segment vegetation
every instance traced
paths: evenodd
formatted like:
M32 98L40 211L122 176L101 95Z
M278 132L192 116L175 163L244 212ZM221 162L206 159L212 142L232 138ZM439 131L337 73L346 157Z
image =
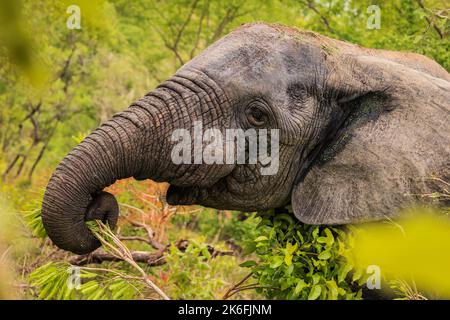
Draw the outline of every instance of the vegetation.
M149 91L207 46L244 22L262 21L290 25L369 47L417 52L433 58L449 71L450 67L449 9L444 0L343 1L298 0L274 1L159 0L39 1L0 1L0 298L8 297L51 299L178 299L263 298L292 299L361 299L361 284L366 282L366 274L355 266L350 255L353 235L350 228L317 227L300 224L289 211L258 214L211 210L199 207L171 207L164 202L165 186L151 182L120 181L109 189L120 200L121 212L118 229L114 235L103 225L92 225L92 229L102 238L103 248L89 257L73 256L54 247L46 236L40 218L40 203L49 176L63 156L100 123ZM69 29L67 8L74 3L81 8L81 29ZM366 8L377 4L381 11L380 29L367 29L367 21L373 13ZM412 292L410 283L396 282L401 297L414 298L423 296ZM448 202L448 185L439 197Z
M290 215L286 213L277 214L269 213L262 220L259 228L261 235L255 239L255 250L259 259L259 263L249 260L243 265L250 266L255 265L252 272L262 287L261 291L269 298L294 299L306 299L310 300L321 299L360 299L362 293L359 289L357 279L363 285L362 272L353 272L352 277L347 277L350 271L356 271L349 253L350 238L351 233L335 227L321 227L301 224ZM355 281L355 287L350 286Z

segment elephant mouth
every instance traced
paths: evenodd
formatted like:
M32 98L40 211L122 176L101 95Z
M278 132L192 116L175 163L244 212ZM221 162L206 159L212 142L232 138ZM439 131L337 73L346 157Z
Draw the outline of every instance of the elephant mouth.
M166 193L166 200L169 205L203 205L210 202L211 200L214 201L217 196L223 195L225 199L225 194L230 195L238 196L241 191L241 187L234 177L234 173L239 170L239 166L235 166L232 170L221 178L217 179L211 183L199 185L198 184L190 186L174 184L171 183Z
M246 170L246 166L235 166L233 170L229 173L208 186L203 186L196 185L188 186L184 185L170 184L166 194L166 200L169 205L200 205L213 208L227 210L249 210L256 211L257 204L261 201L262 192L248 192L249 188L257 183L258 177L246 175L241 171Z
M199 197L200 191L201 189L198 187L183 187L172 185L170 185L167 191L166 196L166 201L171 205L195 205Z
M230 190L226 190L227 181L230 174L229 174L206 186L201 186L197 185L189 186L184 185L182 186L174 184L170 184L167 190L166 195L166 200L168 204L173 205L202 205L204 202L209 200L212 195L218 193L215 191L223 192L227 192Z

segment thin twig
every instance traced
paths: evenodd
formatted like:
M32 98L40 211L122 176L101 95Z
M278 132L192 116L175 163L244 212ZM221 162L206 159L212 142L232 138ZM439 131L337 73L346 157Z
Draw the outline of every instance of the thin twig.
M101 241L103 245L109 249L112 255L117 255L118 258L121 258L132 266L142 275L142 279L147 286L151 288L161 296L165 300L170 300L170 298L154 283L150 280L147 274L134 260L131 252L117 237L110 229L110 228L101 222L97 220L97 224L101 232L93 231L96 237ZM114 244L112 244L103 237L102 234L105 234Z
M322 21L326 27L326 28L330 33L334 33L334 30L332 29L330 24L328 20L316 7L313 0L307 0L305 1L301 1L305 4L314 12L317 14Z
M425 20L427 21L428 25L433 27L438 34L441 39L445 38L444 37L444 33L428 16L425 16ZM424 5L423 1L421 0L417 0L417 2L419 6L425 13L428 11L432 12L430 11L432 10L427 9ZM440 17L439 15L438 17Z
M142 228L146 230L149 241L149 244L154 248L158 250L163 250L167 247L166 246L158 242L154 237L154 233L153 229L149 226L143 223L138 222L127 218L124 218L133 226Z
M233 286L226 292L222 298L224 300L225 300L232 296L234 294L230 294L234 291L240 286L244 283L251 277L253 273L250 273L243 278L243 279Z

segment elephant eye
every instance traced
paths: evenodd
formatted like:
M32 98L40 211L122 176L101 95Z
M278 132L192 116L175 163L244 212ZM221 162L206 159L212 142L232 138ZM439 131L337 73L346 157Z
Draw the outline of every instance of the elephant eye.
M268 122L268 117L266 113L258 107L253 105L249 107L246 111L246 115L248 120L251 125L256 127L260 127L264 125Z

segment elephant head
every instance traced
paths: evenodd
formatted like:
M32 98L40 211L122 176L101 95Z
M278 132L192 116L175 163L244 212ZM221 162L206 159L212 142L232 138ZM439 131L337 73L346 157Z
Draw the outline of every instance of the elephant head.
M296 216L302 222L312 224L340 224L380 219L385 216L393 216L399 209L417 200L414 195L428 192L431 187L426 180L431 175L448 176L450 145L450 75L432 60L419 55L368 49L308 32L303 32L277 25L251 24L242 26L212 45L152 91L98 128L68 154L52 175L43 200L42 218L49 236L58 247L83 255L96 249L100 244L85 224L86 220L100 219L115 227L119 210L115 197L101 190L118 180L129 177L169 182L167 201L171 204L197 204L222 209L253 211L279 207L291 202ZM277 145L278 170L268 175L261 174L264 163L177 163L173 161L173 150L177 143L173 138L174 129L185 129L195 136L194 123L202 123L202 130L216 129L223 133L226 129L278 129Z

